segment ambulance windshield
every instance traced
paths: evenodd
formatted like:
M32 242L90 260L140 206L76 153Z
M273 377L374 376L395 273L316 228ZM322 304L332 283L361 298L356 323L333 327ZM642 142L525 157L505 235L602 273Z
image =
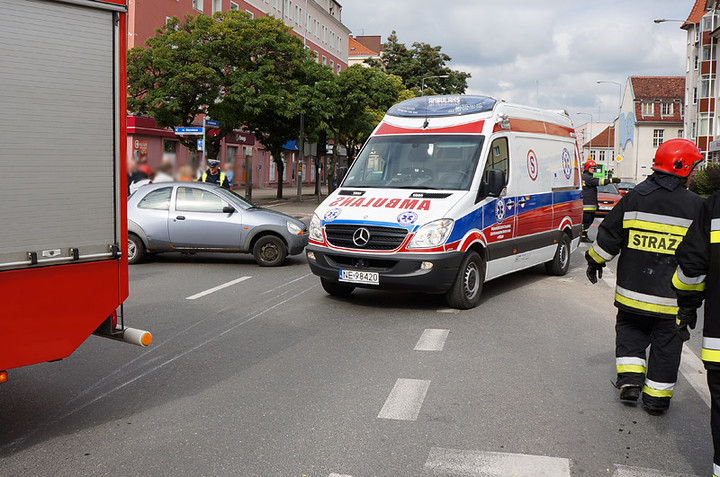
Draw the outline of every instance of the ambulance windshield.
M342 186L347 187L433 189L469 190L481 152L484 136L417 135L405 136L378 136L370 139L348 172Z

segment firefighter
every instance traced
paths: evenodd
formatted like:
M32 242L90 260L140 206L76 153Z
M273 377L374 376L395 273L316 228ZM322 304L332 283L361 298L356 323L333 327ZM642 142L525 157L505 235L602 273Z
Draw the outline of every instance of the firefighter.
M200 181L210 183L217 183L226 189L230 189L230 185L225 173L221 172L220 167L220 161L216 159L207 159L208 168L202 175Z
M584 163L584 172L582 176L583 186L583 218L581 242L592 243L588 236L588 231L594 220L597 209L597 187L611 183L620 183L620 178L609 179L593 177L597 166L595 160L589 159Z
M620 400L636 401L641 394L644 407L650 414L659 414L668 409L677 377L682 345L674 320L678 312L676 295L670 283L676 268L675 250L681 241L702 203L702 199L685 188L687 178L693 167L702 157L694 144L686 139L673 139L663 143L656 152L652 168L655 172L621 199L600 225L596 241L586 253L588 279L594 284L601 276L604 265L619 254L614 305L618 308L616 327L616 386L620 391ZM646 362L646 348L650 346L649 358Z
M688 326L694 329L697 319L697 310L705 299L703 339L701 356L707 371L707 379L711 397L711 427L714 449L714 459L713 476L720 476L720 246L720 191L716 191L704 204L676 251L678 266L671 283L676 290L679 309L676 321L679 332L684 340L689 339Z

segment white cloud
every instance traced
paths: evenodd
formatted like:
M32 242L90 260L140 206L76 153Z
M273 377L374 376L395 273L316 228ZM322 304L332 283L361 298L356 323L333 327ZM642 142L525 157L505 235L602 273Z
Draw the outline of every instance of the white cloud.
M652 20L659 17L684 20L689 14L694 2L690 0L609 0L590 2L571 0L520 0L515 2L486 0L447 0L441 4L430 0L356 0L343 3L343 21L357 35L382 35L384 40L392 30L396 30L400 41L408 45L418 41L442 46L442 51L452 57L450 67L471 73L468 93L491 95L510 101L569 111L577 122L587 122L587 116L575 116L576 111L592 112L595 120L608 121L616 115L618 103L618 88L611 84L596 84L597 79L624 83L629 75L684 75L686 34L677 23L654 24Z

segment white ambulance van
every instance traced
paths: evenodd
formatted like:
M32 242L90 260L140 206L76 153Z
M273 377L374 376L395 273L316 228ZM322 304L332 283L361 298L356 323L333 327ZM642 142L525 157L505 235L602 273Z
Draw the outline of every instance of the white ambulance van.
M320 277L323 288L331 295L348 296L356 287L412 290L445 294L449 306L466 310L478 305L484 281L544 263L549 274L562 275L568 271L571 251L578 248L582 222L580 162L572 124L568 114L502 102L486 96L449 95L413 98L392 107L370 137L340 185L316 210L311 222L307 257L312 272Z

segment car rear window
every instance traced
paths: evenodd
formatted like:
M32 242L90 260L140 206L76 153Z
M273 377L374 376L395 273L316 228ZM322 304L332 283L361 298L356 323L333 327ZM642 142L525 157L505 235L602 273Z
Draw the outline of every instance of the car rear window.
M138 208L162 210L168 210L172 191L172 187L166 187L160 189L154 190L148 193L138 204Z

